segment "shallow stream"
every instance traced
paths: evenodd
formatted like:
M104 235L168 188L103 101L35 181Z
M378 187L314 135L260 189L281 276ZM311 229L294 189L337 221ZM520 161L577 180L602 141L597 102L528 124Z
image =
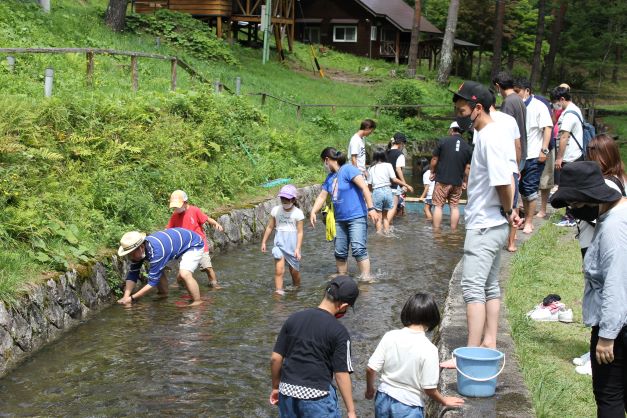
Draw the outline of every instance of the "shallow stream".
M113 306L71 331L59 341L48 346L0 381L0 416L147 416L278 417L277 409L268 404L270 389L269 359L278 330L288 315L303 308L316 306L320 301L325 283L334 271L333 247L324 241L323 228L320 222L314 231L306 224L302 263L303 281L300 290L289 290L284 297L272 296L273 261L270 254L261 254L258 244L250 244L214 257L214 267L224 288L217 291L207 289L207 277L197 273L205 303L197 308L179 308L186 291L174 288L167 300L158 300L148 297L129 308ZM376 283L360 283L361 293L354 310L341 320L352 336L354 374L353 385L359 416L373 416L373 404L364 399L366 362L385 331L401 326L399 316L403 303L415 291L428 291L434 293L442 310L451 273L462 254L463 232L435 235L426 221L413 213L395 220L395 238L376 236L370 227L369 249Z

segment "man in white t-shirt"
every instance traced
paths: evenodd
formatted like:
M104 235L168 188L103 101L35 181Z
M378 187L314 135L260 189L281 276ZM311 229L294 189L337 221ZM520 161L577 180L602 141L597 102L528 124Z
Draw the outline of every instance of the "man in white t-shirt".
M349 155L351 164L361 170L364 175L366 175L366 152L364 138L371 134L376 128L376 123L370 119L366 119L361 122L360 128L352 137L349 143L348 150L348 155Z
M527 108L526 118L527 140L527 157L522 172L519 186L525 211L525 221L523 232L528 234L533 231L533 218L535 213L537 200L539 196L538 189L547 158L550 152L549 147L553 125L548 106L531 94L531 86L529 80L518 80L522 87L518 93Z
M566 164L583 159L583 127L581 121L583 117L580 109L572 102L570 89L559 85L550 92L550 99L554 108L563 110L557 122L558 127L557 148L557 153L555 163L555 169L559 171ZM554 225L572 227L576 225L575 220L567 206L565 216L558 222Z
M557 123L559 130L559 140L558 151L555 163L555 168L561 171L563 164L573 162L582 159L583 153L583 128L580 119L583 120L581 110L572 102L571 97L570 90L564 87L557 87L551 91L550 98L555 109L564 109Z
M513 179L513 167L510 161L511 142L503 140L504 125L493 121L488 110L493 102L493 95L484 85L470 81L465 81L454 94L453 100L455 104L458 125L464 130L475 129L474 148L467 189L468 201L465 212L466 235L464 247L463 270L461 284L467 315L468 335L467 346L495 348L500 307L500 292L498 276L501 250L507 239L509 226L519 226L521 221L512 207L513 199L512 185ZM442 363L440 367L451 368L456 367L453 359Z

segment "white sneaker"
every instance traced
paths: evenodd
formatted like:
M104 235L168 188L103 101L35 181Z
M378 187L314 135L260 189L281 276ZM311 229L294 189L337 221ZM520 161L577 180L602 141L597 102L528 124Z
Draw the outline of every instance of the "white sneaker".
M567 309L569 310L560 310L558 313L558 320L561 322L568 323L572 323L573 321L573 314L572 309Z
M590 361L590 352L586 352L586 353L579 357L575 358L572 360L573 364L577 366L581 366Z
M575 367L575 371L579 374L586 375L592 375L591 364L590 360L589 360L583 365Z
M533 320L542 322L553 321L559 321L559 311L551 313L550 309L544 308L541 303L535 308L527 313L528 317Z

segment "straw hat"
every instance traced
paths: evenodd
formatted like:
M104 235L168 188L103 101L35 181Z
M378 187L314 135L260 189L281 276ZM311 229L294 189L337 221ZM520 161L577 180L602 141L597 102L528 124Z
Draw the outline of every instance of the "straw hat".
M136 231L132 231L124 234L120 241L120 246L118 250L118 255L121 257L126 255L133 251L141 245L145 241L146 234Z

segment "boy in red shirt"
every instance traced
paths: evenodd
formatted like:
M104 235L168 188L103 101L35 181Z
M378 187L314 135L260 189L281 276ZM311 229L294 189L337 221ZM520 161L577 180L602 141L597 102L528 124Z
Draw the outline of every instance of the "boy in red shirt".
M189 204L187 194L181 190L175 190L170 197L170 208L174 210L166 228L172 228L179 227L193 231L200 235L204 242L204 252L200 264L200 269L206 271L209 281L209 286L217 289L221 288L218 284L216 275L213 269L203 225L207 223L219 231L223 232L223 227L215 220L209 217L197 207Z

